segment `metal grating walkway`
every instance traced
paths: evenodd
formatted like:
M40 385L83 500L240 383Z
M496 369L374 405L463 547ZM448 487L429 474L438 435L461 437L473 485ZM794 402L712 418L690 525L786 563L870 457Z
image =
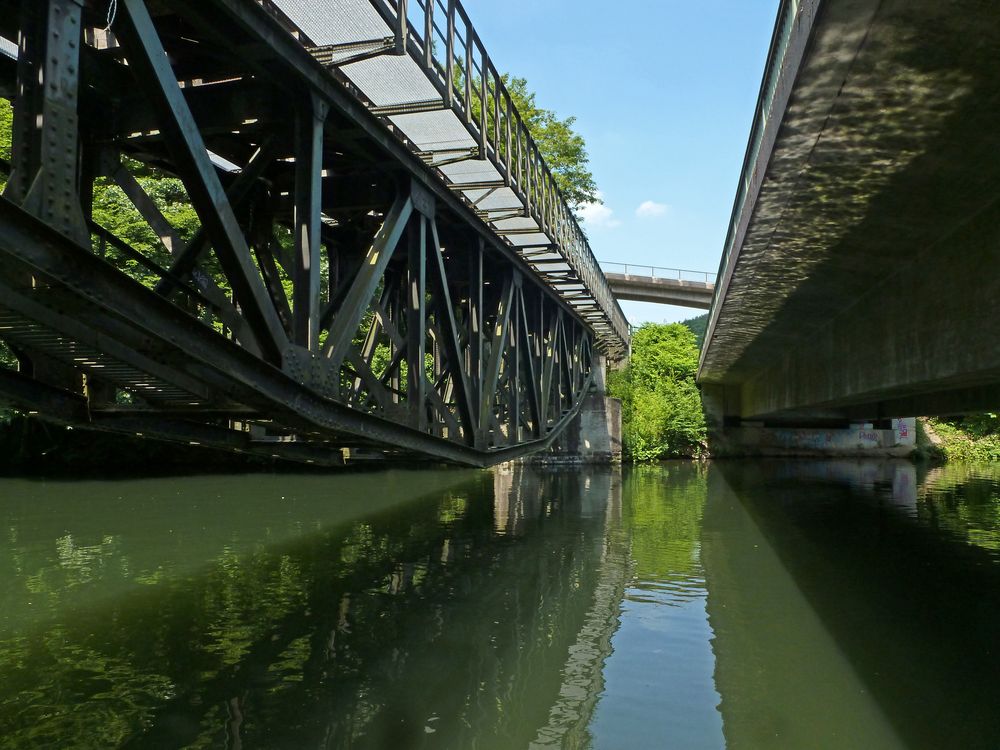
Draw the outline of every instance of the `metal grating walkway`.
M566 204L461 4L452 0L258 0L274 14L285 15L286 27L332 72L351 84L361 102L391 126L395 134L424 160L455 193L476 210L478 216L587 322L596 334L598 346L615 359L627 352L628 324L571 210Z

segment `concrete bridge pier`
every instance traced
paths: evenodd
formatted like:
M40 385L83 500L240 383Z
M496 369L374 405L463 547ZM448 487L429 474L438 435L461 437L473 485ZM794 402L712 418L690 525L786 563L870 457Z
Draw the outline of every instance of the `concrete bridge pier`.
M579 412L562 434L548 450L534 456L531 462L547 465L570 464L619 464L622 459L622 419L621 400L607 396L606 385L607 359L601 355L594 366L594 389L585 397Z
M723 456L754 456L771 457L806 456L811 457L834 456L886 456L905 457L916 448L916 418L898 418L875 420L860 420L838 411L816 411L785 415L778 419L743 419L740 414L740 388L708 384L703 386L702 393L712 454Z

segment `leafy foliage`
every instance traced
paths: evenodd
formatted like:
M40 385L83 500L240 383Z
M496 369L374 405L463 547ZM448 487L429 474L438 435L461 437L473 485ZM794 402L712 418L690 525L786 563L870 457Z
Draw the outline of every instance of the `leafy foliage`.
M993 413L979 413L951 419L931 419L927 420L934 432L942 441L941 449L946 460L979 463L990 463L1000 461L1000 415Z
M585 203L600 202L597 186L592 174L587 167L589 160L584 139L574 128L576 117L559 118L555 112L538 106L535 93L529 90L527 79L504 74L503 78L515 107L535 141L558 186L569 206L575 210Z
M699 390L694 380L697 368L698 351L693 332L682 324L661 324L647 323L632 335L632 357L625 369L609 374L608 393L622 401L624 451L632 460L641 461L699 454L706 437L706 428Z
M0 158L9 162L12 156L13 118L13 109L11 103L6 99L0 97ZM0 191L6 186L7 180L7 176L5 171L0 171Z
M8 369L17 370L18 368L18 363L14 354L6 344L0 339L0 367Z
M1000 436L1000 415L992 412L984 412L964 416L946 421L958 428L973 438L995 437Z
M696 344L699 350L702 348L706 334L708 319L708 313L682 321L682 325L686 326L695 334L696 340Z
M122 190L107 178L95 180L93 200L93 218L97 223L158 264L165 267L170 265L170 255L152 229ZM128 160L125 165L136 175L138 181L182 240L189 241L201 224L181 180L167 176ZM160 278L133 259L122 256L110 245L103 250L119 267L148 286L154 285ZM221 273L213 273L217 280L222 280Z
M93 217L95 222L147 257L163 266L169 265L170 259L168 251L123 191L108 177L100 177L94 182L93 197ZM134 160L126 159L125 165L183 241L190 240L201 224L181 180ZM158 279L149 269L110 246L102 247L99 241L94 246L134 278L151 287ZM12 144L13 110L11 102L0 97L0 158L10 161ZM218 280L224 280L218 268L212 267L205 270ZM6 184L6 177L0 177L0 189Z
M0 98L0 158L10 161L11 156L13 110L8 100ZM0 368L15 370L19 369L17 359L6 343L0 340ZM0 427L6 426L15 414L9 409L4 408L0 404ZM6 176L0 171L0 191L6 186Z

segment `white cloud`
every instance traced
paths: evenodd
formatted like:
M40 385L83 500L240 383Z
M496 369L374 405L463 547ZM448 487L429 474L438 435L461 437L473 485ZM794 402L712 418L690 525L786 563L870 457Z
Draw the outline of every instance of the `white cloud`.
M622 224L614 215L613 210L605 205L596 202L583 204L578 210L581 219L588 227L596 229L603 228L614 228Z
M669 210L667 205L650 200L646 200L638 206L635 212L636 216L640 218L653 218L662 216Z

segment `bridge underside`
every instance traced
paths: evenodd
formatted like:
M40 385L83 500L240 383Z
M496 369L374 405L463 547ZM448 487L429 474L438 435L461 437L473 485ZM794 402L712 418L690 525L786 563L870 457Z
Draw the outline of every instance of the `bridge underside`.
M871 419L995 408L1000 404L1000 210L1000 81L1000 16L991 4L965 0L945 4L928 0L824 0L800 3L786 43L771 51L781 70L763 92L775 101L769 117L759 119L760 154L744 168L749 197L734 217L733 234L701 364L700 377L717 408L734 417L777 420L815 417Z
M13 146L0 213L0 341L19 367L0 369L0 401L65 425L321 464L339 464L346 448L426 456L484 466L541 449L551 442L575 414L590 388L599 347L612 354L627 343L597 321L574 263L584 255L578 247L556 279L573 284L568 293L527 261L526 250L499 233L465 193L452 188L438 168L440 156L419 149L393 128L386 113L353 89L338 69L312 50L275 6L242 0L179 1L167 4L120 0L111 33L105 31L107 4L61 0L0 2L0 37L19 43L0 58L0 93L13 100ZM500 88L479 88L494 117L480 121L509 137L504 150L482 135L483 151L449 161L498 164L534 226L535 253L563 253L552 226L558 215L526 136L518 135L516 168L509 134L519 122ZM446 78L454 93L472 87ZM362 49L367 59L387 51ZM611 335L595 340L595 327Z
M709 310L715 286L711 283L628 274L624 274L605 272L615 299L626 301L637 301Z

